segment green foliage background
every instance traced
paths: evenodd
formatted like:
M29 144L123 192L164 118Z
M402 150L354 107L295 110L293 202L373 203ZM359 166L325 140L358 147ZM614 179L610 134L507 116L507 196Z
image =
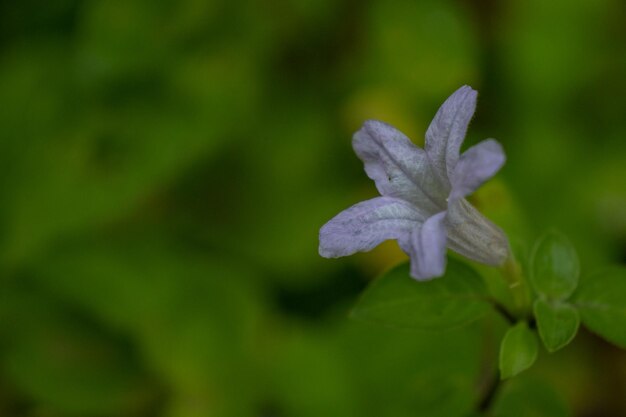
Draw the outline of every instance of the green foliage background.
M340 260L322 260L317 253L318 228L339 211L376 193L350 148L350 137L366 118L377 118L396 125L418 143L439 104L458 87L467 83L480 91L478 110L466 143L493 136L503 143L509 159L502 173L474 197L474 203L506 229L513 243L524 249L546 227L556 227L572 238L581 258L583 280L599 267L626 261L626 3L620 0L410 1L356 0L64 0L0 2L0 414L10 416L169 416L345 417L468 416L481 390L485 363L493 362L504 325L492 316L471 327L443 333L392 330L347 320L347 313L369 280L405 256L391 243L370 253ZM506 388L496 411L518 408L533 394L557 417L563 401L573 415L626 415L626 354L588 333L555 356L540 351L539 364Z

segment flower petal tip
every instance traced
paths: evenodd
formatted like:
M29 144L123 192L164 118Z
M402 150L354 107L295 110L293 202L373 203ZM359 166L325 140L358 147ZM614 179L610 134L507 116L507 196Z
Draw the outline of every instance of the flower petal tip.
M449 97L453 97L463 95L468 97L466 98L476 98L478 94L477 90L473 89L470 85L464 85L457 90Z
M319 238L320 242L318 248L318 252L321 257L326 258L334 258L334 256L332 256L332 252L327 249L322 242L323 242L323 238L321 232Z
M435 214L427 219L419 230L415 230L412 234L411 269L411 276L418 280L426 280L438 277L444 274L446 265L446 228L445 223L446 211Z

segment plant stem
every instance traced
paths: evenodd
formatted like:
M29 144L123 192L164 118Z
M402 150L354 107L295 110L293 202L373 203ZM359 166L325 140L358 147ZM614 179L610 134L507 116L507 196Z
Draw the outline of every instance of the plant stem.
M498 391L502 384L502 381L499 377L498 372L496 372L491 380L489 385L482 399L478 405L478 411L482 413L489 411L492 405Z
M513 299L516 315L520 318L525 318L530 316L532 307L531 304L531 296L527 281L525 278L520 265L515 259L512 253L503 265L501 269L502 274L507 283Z
M511 325L512 325L516 324L518 320L517 319L507 308L494 299L491 299L490 301L497 312Z

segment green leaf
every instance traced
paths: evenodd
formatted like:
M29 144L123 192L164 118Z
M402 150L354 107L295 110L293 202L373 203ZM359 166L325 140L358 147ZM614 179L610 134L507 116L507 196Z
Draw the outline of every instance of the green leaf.
M359 407L359 416L394 417L425 416L432 417L466 417L466 413L473 409L476 401L475 385L482 372L481 362L484 346L482 323L478 322L471 325L446 331L404 331L353 320L342 322L338 333L342 340L342 360L336 373L347 367L354 386L358 386L359 398L377 398L367 406L367 413ZM311 398L319 388L320 383L328 385L322 381L312 386ZM293 386L294 377L290 377L288 386ZM321 415L332 415L323 411ZM301 361L300 368L305 367Z
M489 415L495 417L566 417L570 415L567 405L553 386L540 379L528 379L523 377L512 380L504 386L496 398L493 408L493 412Z
M555 231L549 231L541 237L535 245L531 256L530 279L532 285L536 292L549 298L562 299L568 298L575 290L578 284L579 272L579 260L575 249L565 236Z
M620 267L615 267L594 275L584 281L573 296L573 303L578 308L583 323L590 329L609 341L621 347L626 349L626 268Z
M481 277L470 267L454 259L449 259L446 273L443 277L425 282L418 282L410 277L408 263L395 267L373 282L366 290L352 313L353 317L394 327L407 328L451 328L467 324L479 318L489 310L490 304L485 300L486 290Z
M520 322L508 330L503 339L500 350L500 359L499 363L501 376L503 380L514 376L528 368L535 362L538 352L538 344L536 335L529 329L526 322Z
M580 319L578 311L570 304L559 302L550 302L545 300L537 299L534 305L534 312L537 323L539 334L546 348L550 352L554 352L564 347L572 341L576 334L580 323Z

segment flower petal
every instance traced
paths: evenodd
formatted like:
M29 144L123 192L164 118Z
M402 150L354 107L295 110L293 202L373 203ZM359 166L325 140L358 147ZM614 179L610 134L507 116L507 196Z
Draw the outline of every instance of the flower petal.
M412 232L412 250L410 254L411 260L411 276L418 280L426 280L441 276L445 270L446 260L445 256L446 252L446 230L444 221L447 212L441 212L432 216L425 221L422 227Z
M445 101L436 114L426 133L425 149L439 175L444 179L451 179L453 170L459 158L460 148L463 141L470 121L475 111L477 92L468 86L463 86L455 92Z
M503 165L506 159L504 152L500 144L495 139L487 139L468 149L460 158L455 168L451 179L452 189L450 196L451 200L465 197L473 192L496 173Z
M424 151L416 146L402 133L386 123L371 120L364 123L363 127L353 136L353 147L359 158L364 161L366 174L374 180L379 191L384 196L399 198L409 202L432 213L438 212L445 209L445 199L449 192L449 187L443 188L438 183Z
M446 219L448 239L448 247L458 253L478 262L491 265L501 265L508 256L509 250L507 238L501 229L481 214L464 198L450 202Z
M360 251L364 252L372 249L383 241L390 239L400 240L402 248L406 250L411 231L419 226L426 217L409 203L400 199L385 197L378 197L357 204L341 212L322 227L319 236L319 252L321 256L328 258L347 256Z

